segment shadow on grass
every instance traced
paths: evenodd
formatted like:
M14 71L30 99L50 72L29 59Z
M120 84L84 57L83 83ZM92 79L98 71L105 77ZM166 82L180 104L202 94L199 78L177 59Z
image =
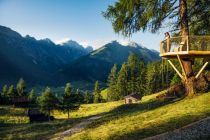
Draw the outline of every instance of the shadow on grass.
M80 119L76 119L64 120L58 119L60 120L55 120L53 121L40 123L16 124L4 124L4 126L1 126L0 129L0 139L10 139L14 140L21 139L48 139L52 138L55 133L57 133L65 131L67 129L71 128L72 126L80 121Z
M63 132L69 129L83 120L88 118L100 115L103 115L103 113L101 114L93 115L91 116L78 118L70 119L55 119L54 121L39 123L34 123L20 124L2 123L0 121L0 140L3 139L19 140L20 139L30 139L34 140L41 139L51 139L58 136L56 134L62 133Z
M105 113L104 117L99 120L97 120L91 124L92 125L87 128L95 128L108 122L111 120L116 120L120 117L131 116L136 114L140 112L145 112L153 110L162 106L168 105L181 100L185 98L176 98L178 99L170 100L154 100L146 102L135 104L125 104L118 107L114 109L109 112Z
M23 111L15 111L12 109L10 108L12 107L7 107L9 106L5 107L0 107L0 115L2 116L6 115L9 116L7 115L14 116L25 116L26 114L26 110L28 109L23 109ZM18 109L20 108L15 108Z
M169 120L161 123L153 124L152 127L138 128L129 132L130 131L125 131L125 133L121 133L110 135L108 139L113 140L129 140L127 139L137 140L153 136L177 129L182 127L199 120L204 118L210 115L210 113L202 116L191 115L187 115L180 117L176 117L172 118ZM210 132L209 135L204 137L199 137L199 140L206 140L208 136L209 138L210 136ZM183 139L191 139L187 137L190 135L185 135L187 136L183 136Z

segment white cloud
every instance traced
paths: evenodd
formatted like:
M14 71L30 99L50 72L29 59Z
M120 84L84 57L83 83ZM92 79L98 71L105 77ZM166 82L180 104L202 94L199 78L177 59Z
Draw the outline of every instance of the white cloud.
M118 42L124 46L125 46L129 45L131 41L127 39L121 39L117 40Z
M97 49L110 42L112 40L95 40L92 42L94 49Z
M86 48L86 47L91 46L88 41L84 41L82 42L78 42L79 44Z
M70 38L66 38L68 37L58 40L55 41L56 44L62 44L70 40Z

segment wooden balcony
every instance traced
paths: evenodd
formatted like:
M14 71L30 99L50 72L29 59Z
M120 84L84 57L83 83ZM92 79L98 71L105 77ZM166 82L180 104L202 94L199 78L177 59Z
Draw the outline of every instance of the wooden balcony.
M164 58L177 58L177 54L178 55L183 58L191 58L189 57L197 58L202 57L200 58L209 57L210 59L210 36L189 36L185 37L172 37L162 41L160 44L160 56Z

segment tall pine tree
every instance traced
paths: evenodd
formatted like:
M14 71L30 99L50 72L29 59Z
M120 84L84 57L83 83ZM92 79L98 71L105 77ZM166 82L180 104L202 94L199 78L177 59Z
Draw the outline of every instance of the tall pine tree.
M25 82L22 78L20 79L19 80L16 86L16 89L19 96L23 96L24 94L25 86Z
M101 102L102 98L100 92L101 92L99 84L99 81L96 81L95 84L94 91L93 96L94 94L94 103L98 103Z
M108 91L107 95L108 101L112 101L116 100L117 92L116 88L117 78L117 66L115 63L114 66L112 68L110 73L108 77L108 82L107 80L108 84L108 90L107 93Z
M66 111L67 111L68 117L69 120L70 109L73 103L72 104L71 94L72 96L71 92L72 94L72 88L70 83L67 83L64 90L63 101L62 100L63 104L63 110Z
M130 93L136 93L138 91L137 82L138 72L139 68L137 55L133 53L131 53L128 58L128 63L127 61L128 69L129 78L128 83L128 89Z
M39 104L41 111L42 111L48 114L49 120L50 122L50 119L51 111L57 107L58 100L57 98L49 87L46 87L46 88L40 97L39 96L38 103Z
M127 79L128 77L127 71L128 72L126 64L124 64L126 63L122 64L122 66L118 74L117 85L117 91L118 93L116 97L115 96L116 100L117 100L121 99L128 94L128 83Z
M37 102L36 101L37 96L36 95L34 89L31 89L30 93L29 91L28 99L33 103Z
M4 85L2 89L2 97L6 97L7 95L7 89L8 91L7 86L8 85Z
M15 89L13 85L11 85L8 89L7 93L7 97L11 102L16 96Z
M137 84L138 92L139 94L144 95L146 91L146 75L147 77L146 73L147 69L146 71L146 65L143 59L139 61L139 68L137 80Z

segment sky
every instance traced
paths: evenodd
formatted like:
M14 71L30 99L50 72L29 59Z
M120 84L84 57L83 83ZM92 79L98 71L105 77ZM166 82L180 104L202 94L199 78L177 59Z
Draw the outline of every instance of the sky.
M131 38L126 38L121 35L114 33L112 27L111 22L107 20L102 16L101 12L106 10L107 7L114 4L116 0L0 0L0 25L8 27L18 32L23 36L29 35L34 37L38 39L50 38L53 42L58 43L69 40L74 40L82 45L87 46L89 45L94 47L94 49L101 47L105 44L114 40L118 40L120 42L134 41L150 49L153 49L159 51L159 46L160 42L164 37L164 29L160 30L158 33L154 34L147 32L140 32L133 34Z

